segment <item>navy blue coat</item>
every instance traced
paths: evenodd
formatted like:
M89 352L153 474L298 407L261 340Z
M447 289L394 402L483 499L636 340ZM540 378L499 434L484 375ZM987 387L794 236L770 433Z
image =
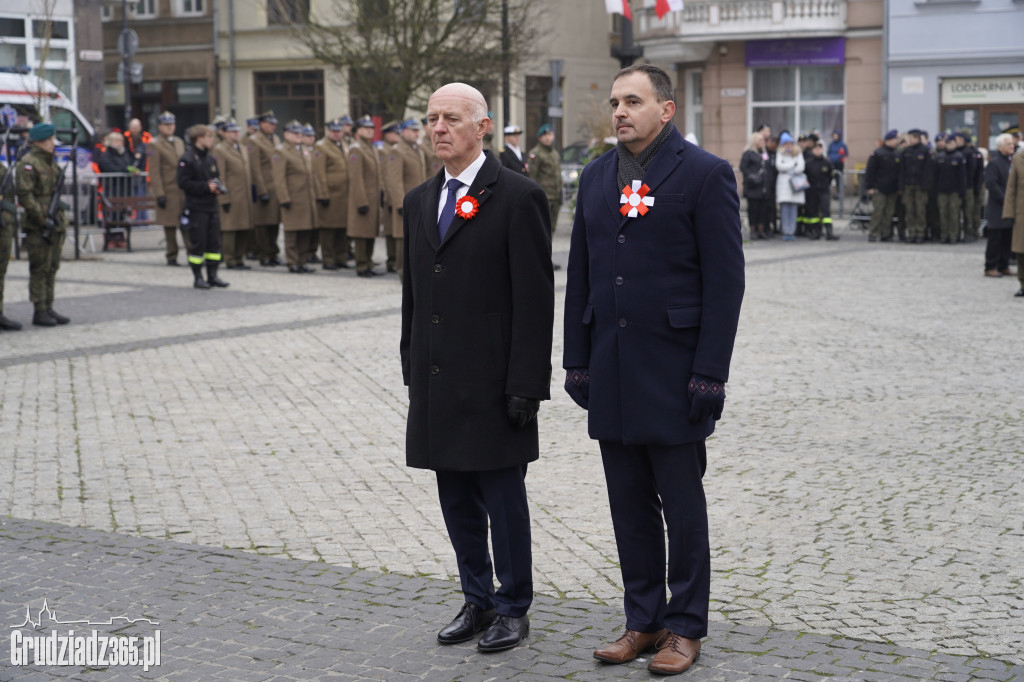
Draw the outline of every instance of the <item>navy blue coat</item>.
M714 419L691 425L688 383L693 372L727 381L744 288L744 267L738 197L733 171L728 163L683 140L676 130L657 153L644 179L655 201L647 215L630 218L620 215L617 151L604 154L585 168L580 181L567 273L563 368L589 367L589 433L591 438L631 444L679 444L702 440L714 431Z

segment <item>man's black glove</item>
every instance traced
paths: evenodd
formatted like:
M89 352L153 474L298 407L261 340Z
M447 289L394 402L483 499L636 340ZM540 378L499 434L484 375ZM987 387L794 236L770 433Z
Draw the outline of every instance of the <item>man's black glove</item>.
M539 408L539 400L513 396L507 396L507 417L510 424L517 429L521 429L536 418Z
M400 205L396 210L398 215L401 216L403 215L403 209Z
M385 193L383 189L380 192L380 206L383 207L386 205L385 197Z
M319 205L325 208L329 207L330 201L329 199L318 199L317 201Z
M716 421L721 418L726 395L723 382L716 379L694 373L689 383L688 390L691 401L691 408L688 420L692 423L698 423L712 416Z
M291 205L291 202L281 202L279 206L283 209L290 209Z
M369 207L370 206L367 205L363 206L359 206L357 209L357 213L360 215L367 215L369 211Z
M47 244L52 244L53 234L56 224L51 218L47 218L44 222L43 228L40 235Z
M258 200L259 198L260 203L265 204L269 203L270 199L270 198L269 194L265 193L260 195L259 194Z
M221 205L225 213L229 213L230 212L231 204L229 203L225 203Z
M158 207L162 209L167 207L167 200L166 196L158 196L156 200Z
M566 377L564 387L566 391L575 403L584 409L588 409L589 403L589 372L588 368L571 368L566 370Z

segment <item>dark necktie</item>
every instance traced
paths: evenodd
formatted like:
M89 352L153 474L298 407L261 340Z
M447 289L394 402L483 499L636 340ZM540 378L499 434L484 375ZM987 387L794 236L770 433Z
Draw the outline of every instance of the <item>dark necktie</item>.
M447 197L438 220L438 226L441 240L443 241L450 225L454 217L457 199L456 193L464 184L459 180L453 178L447 182Z

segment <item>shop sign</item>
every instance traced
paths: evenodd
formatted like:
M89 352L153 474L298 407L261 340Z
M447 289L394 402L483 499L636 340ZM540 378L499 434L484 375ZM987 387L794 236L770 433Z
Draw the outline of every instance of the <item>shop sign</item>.
M941 86L941 103L945 105L999 103L1015 103L1024 104L1024 76L1016 77L970 78L959 78L943 79Z
M845 63L845 37L831 38L785 39L746 41L745 58L747 67L803 66L814 65L841 65Z

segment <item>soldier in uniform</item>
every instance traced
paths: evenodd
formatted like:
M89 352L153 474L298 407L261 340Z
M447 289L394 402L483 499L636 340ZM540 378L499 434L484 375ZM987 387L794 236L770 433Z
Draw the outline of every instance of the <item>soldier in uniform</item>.
M302 139L303 124L294 120L285 125L283 143L277 147L272 158L273 180L280 203L285 244L285 254L289 272L298 274L313 272L306 264L310 251L310 242L314 225L314 184L311 158L306 156Z
M386 226L385 232L389 232L395 244L395 258L393 270L401 277L403 276L403 202L406 194L426 180L426 161L418 143L419 125L415 119L410 119L401 125L400 138L394 145L385 168L385 181L390 202L394 207L390 226Z
M504 132L505 149L501 152L500 157L501 164L505 167L527 176L529 176L529 169L528 164L523 152L520 147L520 142L522 131L518 126L512 125L504 127Z
M29 293L35 310L32 321L34 325L50 327L70 322L69 318L56 312L53 308L55 281L66 233L66 218L61 204L55 216L48 214L53 195L61 190L57 185L62 172L53 155L57 143L55 125L48 123L38 123L29 132L31 150L16 164L15 173L18 200L24 211L24 228L28 253L30 274Z
M885 241L892 241L892 221L898 199L900 158L895 151L900 142L900 137L897 130L891 130L885 135L883 144L871 153L868 160L864 178L867 193L872 199L872 211L868 242Z
M949 134L945 141L945 149L940 149L935 153L933 169L933 184L937 198L940 226L940 237L943 244L951 244L957 241L960 229L960 213L962 202L967 186L966 163L963 156L957 148L954 136Z
M384 145L380 151L382 181L384 188L384 208L382 212L383 226L387 255L386 268L387 273L399 272L396 265L400 258L402 231L402 219L397 210L401 208L404 195L401 185L397 180L401 165L396 146L401 143L400 129L402 124L397 121L389 121L382 126Z
M243 140L247 142L249 138L259 133L259 119L255 117L246 119L246 131Z
M550 209L552 235L555 231L557 219L561 204L562 184L559 154L552 146L555 134L550 124L543 124L538 131L538 144L529 151L528 160L530 176L541 186L548 198Z
M379 157L372 144L374 133L374 124L370 116L364 116L356 122L356 138L351 145L348 157L349 185L348 220L348 234L354 245L357 275L361 277L372 277L380 274L373 270L372 258L375 239L380 232L382 197L382 181Z
M274 266L282 264L278 257L279 249L277 242L281 214L278 196L274 185L272 159L282 141L276 133L277 119L272 111L267 111L259 116L259 133L251 137L250 161L258 178L257 183L257 202L254 221L255 225L254 232L255 250L261 266Z
M5 276L10 259L11 246L16 233L16 208L13 200L14 196L14 188L13 179L8 183L6 177L9 171L6 165L0 164L0 186L7 185L2 197L0 197L2 204L0 208L0 330L7 331L16 331L22 328L21 324L3 316L3 297Z
M335 270L347 267L347 236L346 232L348 200L348 162L343 147L344 125L340 118L327 122L325 136L314 144L312 159L314 186L316 197L315 222L323 255L323 270Z
M302 150L305 156L310 163L311 173L312 171L312 163L313 147L316 141L316 133L315 128L312 124L308 122L302 126L301 137L301 142ZM314 216L314 226L310 233L308 249L308 254L306 259L306 263L317 264L321 263L321 259L316 255L320 245L319 238L319 233L315 225L315 214ZM313 183L314 195L316 195L316 189L315 184L316 180L314 175L310 178Z
M938 201L934 183L935 175L935 169L934 164L938 154L945 151L945 134L940 132L935 135L934 144L930 152L928 184L929 188L926 215L926 241L941 242L942 235L941 224L938 208Z
M908 144L902 151L902 157L900 165L900 186L902 199L905 209L907 229L907 242L912 243L923 243L925 238L926 216L929 192L928 182L930 175L931 155L926 144L921 140L925 133L915 127L907 132Z
M193 287L200 289L209 289L213 287L227 287L228 283L219 278L218 271L222 257L222 238L218 197L222 192L223 184L219 177L219 170L215 158L211 152L216 143L216 132L211 126L193 125L187 132L190 145L178 161L177 182L185 195L185 208L182 221L188 220L190 241L188 258L194 278ZM203 267L205 263L208 278L203 280Z
M212 153L220 171L220 177L228 192L218 195L224 257L227 269L251 269L243 260L252 238L254 209L252 193L253 173L247 148L239 142L240 126L232 120L227 122L222 131L223 140L215 146Z
M348 150L354 138L353 135L354 121L350 116L344 115L338 119L342 125L342 146L347 158Z
M960 131L956 131L955 136L958 151L963 155L966 167L966 188L964 196L963 208L964 218L963 225L964 241L968 243L976 241L979 237L980 223L980 216L984 195L984 158L981 153L971 142L970 134Z
M176 118L170 111L164 111L158 117L158 135L147 148L150 187L157 202L155 222L163 226L166 246L165 256L169 266L178 266L178 248L176 234L180 226L184 247L188 249L189 239L186 226L180 224L180 219L184 206L184 196L177 184L177 163L185 151L184 140L175 136Z

